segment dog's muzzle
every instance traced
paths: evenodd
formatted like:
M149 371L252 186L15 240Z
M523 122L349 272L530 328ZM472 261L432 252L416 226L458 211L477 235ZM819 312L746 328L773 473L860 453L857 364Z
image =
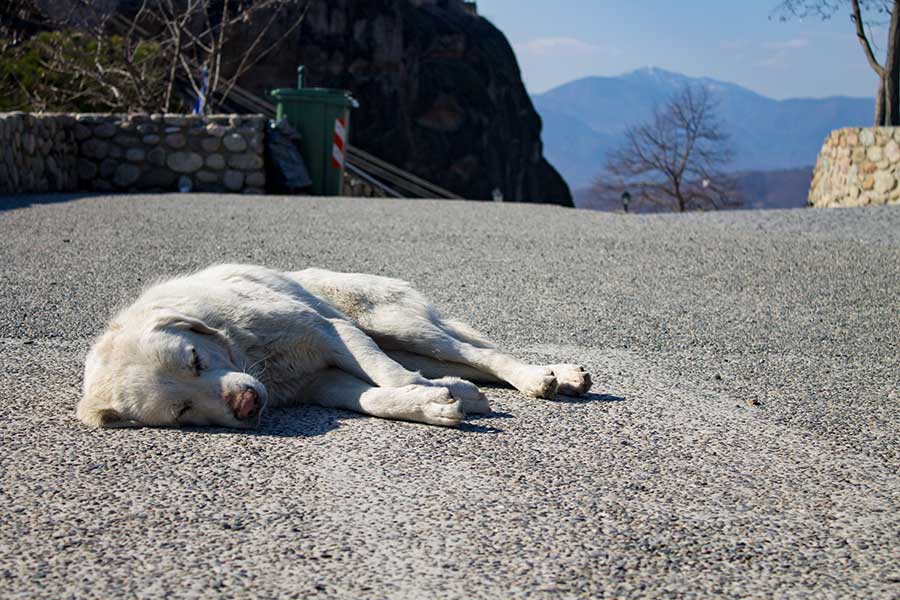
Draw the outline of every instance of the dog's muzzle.
M264 402L257 390L252 387L246 386L239 394L233 395L228 398L228 402L236 418L242 421L248 421L258 418L264 406Z

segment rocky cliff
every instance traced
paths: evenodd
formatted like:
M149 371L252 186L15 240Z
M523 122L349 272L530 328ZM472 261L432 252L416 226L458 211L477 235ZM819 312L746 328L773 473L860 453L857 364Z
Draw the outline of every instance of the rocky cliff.
M565 182L542 155L541 122L524 87L513 51L502 32L457 0L312 0L310 10L298 33L240 83L260 95L279 87L295 87L297 65L306 65L306 86L350 89L362 105L353 114L352 144L469 199L490 199L495 188L509 201L553 203L572 206L572 196ZM232 49L236 54L245 50L237 44Z

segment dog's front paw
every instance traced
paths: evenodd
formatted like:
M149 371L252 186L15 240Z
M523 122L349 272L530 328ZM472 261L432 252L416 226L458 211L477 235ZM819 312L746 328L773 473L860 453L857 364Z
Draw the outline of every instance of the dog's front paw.
M549 367L533 366L527 366L520 373L516 380L510 382L519 390L526 395L534 398L555 399L558 389L557 379L553 371Z
M452 397L460 401L464 412L468 414L486 414L490 413L491 409L489 402L486 396L481 392L477 386L468 381L455 377L448 376L438 379L430 380L431 384L449 389Z
M422 403L420 407L420 421L427 424L449 427L456 427L461 423L465 415L461 402L453 397L449 389L442 387L422 387L423 392Z
M584 368L578 365L570 364L559 364L547 366L552 370L556 377L558 384L558 393L563 395L574 396L580 396L585 394L590 390L592 383L590 374L586 372Z

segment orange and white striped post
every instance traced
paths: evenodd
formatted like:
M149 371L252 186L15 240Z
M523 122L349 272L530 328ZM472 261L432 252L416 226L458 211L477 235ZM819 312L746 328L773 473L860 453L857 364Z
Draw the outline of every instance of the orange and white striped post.
M333 147L331 165L333 169L339 170L344 167L345 157L346 138L347 132L345 117L338 117L335 121L335 128L333 142Z

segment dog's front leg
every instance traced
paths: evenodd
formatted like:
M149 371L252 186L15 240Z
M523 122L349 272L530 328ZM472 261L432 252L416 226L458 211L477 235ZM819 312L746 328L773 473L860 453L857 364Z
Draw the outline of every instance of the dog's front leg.
M459 425L465 415L459 400L454 399L446 388L411 385L399 387L374 387L365 381L338 369L327 369L314 377L306 387L303 398L307 402L333 408L339 408L387 419L403 420L450 427Z
M419 374L408 370L385 354L371 337L351 323L340 319L329 319L326 328L326 340L332 364L361 379L371 382L380 387L399 387L409 385L430 385L430 382Z
M329 348L333 364L343 370L380 387L389 387L394 388L411 385L439 387L449 389L453 397L462 402L463 409L468 413L483 414L490 412L490 405L487 399L475 385L455 377L445 377L435 380L427 379L417 372L410 371L382 351L373 339L351 323L340 319L331 319L327 328Z

